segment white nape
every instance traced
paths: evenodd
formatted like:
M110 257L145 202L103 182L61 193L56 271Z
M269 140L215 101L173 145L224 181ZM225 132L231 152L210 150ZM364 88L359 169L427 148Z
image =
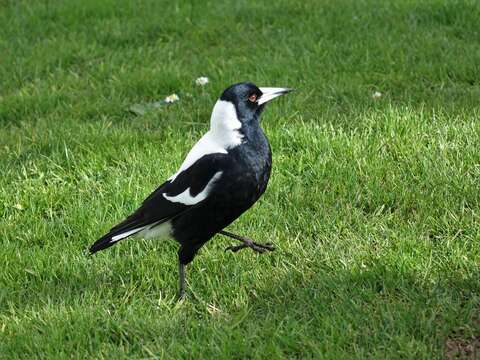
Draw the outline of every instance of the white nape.
M239 131L242 125L237 116L237 113L234 104L228 101L218 100L215 105L212 112L210 124L210 131L214 140L223 146L223 148L228 149L236 146L242 143L243 136Z
M210 130L195 144L186 157L178 171L167 180L173 182L179 174L187 169L195 163L199 159L206 155L217 153L227 154L228 150L242 143L243 135L238 131L241 127L241 123L238 119L234 105L229 101L218 100L215 105L212 112L210 124Z
M195 196L191 196L190 191L190 187L181 193L175 196L168 196L167 194L163 193L164 198L171 202L180 203L184 204L189 206L194 205L206 199L211 190L212 186L214 185L215 181L219 179L222 174L222 171L219 171L213 176L202 191Z

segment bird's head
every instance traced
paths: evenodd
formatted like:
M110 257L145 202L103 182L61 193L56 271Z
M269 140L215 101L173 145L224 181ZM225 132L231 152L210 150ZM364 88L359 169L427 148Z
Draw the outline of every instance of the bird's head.
M258 87L254 84L249 82L243 82L231 86L224 90L224 91L215 105L212 113L211 122L211 128L225 131L239 129L243 126L247 126L253 122L256 124L262 111L266 103L280 96L292 91L292 89L286 88Z

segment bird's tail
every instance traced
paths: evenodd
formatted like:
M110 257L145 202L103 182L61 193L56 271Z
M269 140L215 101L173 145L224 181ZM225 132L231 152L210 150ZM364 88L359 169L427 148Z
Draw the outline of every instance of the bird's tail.
M94 254L98 251L103 250L110 247L114 245L119 241L129 237L143 230L146 227L144 226L136 228L130 230L116 231L113 230L103 236L99 239L89 248L90 254Z

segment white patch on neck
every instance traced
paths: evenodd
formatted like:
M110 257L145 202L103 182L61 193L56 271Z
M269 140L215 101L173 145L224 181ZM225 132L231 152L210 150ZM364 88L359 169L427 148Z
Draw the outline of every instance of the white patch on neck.
M213 176L202 191L195 196L191 196L190 191L190 187L183 192L175 196L168 196L167 194L163 193L164 198L172 202L179 203L190 206L198 203L202 201L207 198L214 183L222 175L222 171L219 171Z
M217 142L223 145L225 149L231 148L241 144L242 142L243 136L239 131L242 125L237 116L235 106L229 101L218 100L213 109L211 117L210 131Z
M178 171L167 180L173 182L180 173L187 169L203 156L216 153L228 154L228 150L242 143L243 135L238 131L241 127L241 123L238 119L234 105L229 101L218 100L215 105L212 112L210 124L210 129L194 146L190 151Z

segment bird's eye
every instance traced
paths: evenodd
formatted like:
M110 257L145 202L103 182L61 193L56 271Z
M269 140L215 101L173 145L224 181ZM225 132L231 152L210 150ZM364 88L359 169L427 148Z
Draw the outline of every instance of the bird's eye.
M253 103L256 102L257 98L257 95L254 93L253 93L249 95L248 100Z

